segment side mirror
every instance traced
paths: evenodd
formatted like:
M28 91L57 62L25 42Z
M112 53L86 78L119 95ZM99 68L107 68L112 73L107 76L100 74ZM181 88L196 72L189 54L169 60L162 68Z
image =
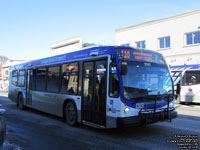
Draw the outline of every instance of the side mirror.
M128 68L127 67L127 62L121 61L120 64L119 68L120 70L120 75L127 75Z

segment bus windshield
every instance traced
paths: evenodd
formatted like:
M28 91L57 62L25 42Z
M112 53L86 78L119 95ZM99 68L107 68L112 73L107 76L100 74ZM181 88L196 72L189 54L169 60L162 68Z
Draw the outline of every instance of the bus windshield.
M189 86L193 85L200 84L200 71L198 70L190 70L186 71L186 72L182 79L182 85L185 86Z
M123 81L124 93L124 98L127 100L131 100L134 98L138 98L151 95L165 95L172 94L172 82L169 71L167 65L163 64L159 64L147 62L127 61L128 69L127 75L123 75L122 77Z

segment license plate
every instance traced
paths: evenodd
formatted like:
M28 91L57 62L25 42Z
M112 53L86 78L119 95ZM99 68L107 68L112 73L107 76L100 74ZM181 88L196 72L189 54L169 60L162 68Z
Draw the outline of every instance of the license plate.
M139 109L144 108L144 103L136 103L136 109Z

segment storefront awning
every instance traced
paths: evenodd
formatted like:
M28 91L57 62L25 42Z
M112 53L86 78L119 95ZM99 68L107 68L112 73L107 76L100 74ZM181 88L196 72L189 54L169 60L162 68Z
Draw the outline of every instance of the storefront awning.
M200 69L200 64L195 64L193 65L183 65L173 66L169 66L171 71L180 71L193 70Z

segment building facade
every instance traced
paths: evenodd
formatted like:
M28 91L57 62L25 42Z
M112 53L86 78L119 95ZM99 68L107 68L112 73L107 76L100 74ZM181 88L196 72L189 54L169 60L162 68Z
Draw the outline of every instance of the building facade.
M92 47L94 46L98 46L92 43L85 43L84 44L82 35L76 35L78 36L71 37L67 39L53 43L51 46L51 54L52 56L62 54L71 52L86 48Z
M116 41L116 45L127 45L139 48L156 50L164 55L168 64L172 66L176 65L191 64L200 64L200 10L194 10L196 11L189 12L182 14L170 17L160 19L147 22L132 26L124 28L118 29L115 31Z
M8 59L8 58L4 56L0 56L0 81L2 78L2 67L4 64Z
M4 64L2 67L2 78L0 82L0 91L4 90L2 91L8 91L9 81L10 66L15 65L17 64L27 62L23 60L10 60L8 59Z

